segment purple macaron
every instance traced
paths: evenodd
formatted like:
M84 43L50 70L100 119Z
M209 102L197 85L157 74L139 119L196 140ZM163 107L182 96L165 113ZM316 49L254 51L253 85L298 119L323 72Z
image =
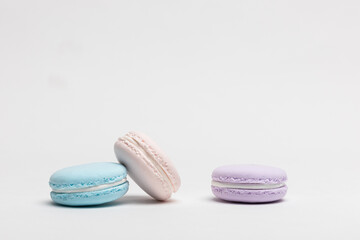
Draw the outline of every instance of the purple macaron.
M287 187L285 184L287 177L286 172L279 168L269 166L257 165L225 165L227 166L222 166L215 169L212 174L212 182L211 186L213 194L218 198L223 200L237 202L258 203L271 202L279 200L283 198L287 191Z

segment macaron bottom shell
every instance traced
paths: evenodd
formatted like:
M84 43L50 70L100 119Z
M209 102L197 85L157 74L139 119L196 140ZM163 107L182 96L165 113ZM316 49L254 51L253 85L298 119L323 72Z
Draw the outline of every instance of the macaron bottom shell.
M223 188L211 186L213 194L218 198L227 201L233 202L256 203L261 203L272 202L277 201L283 198L286 194L287 190L287 185L279 188L262 190L251 190L243 189L227 188Z
M53 201L57 203L62 205L73 206L84 206L97 205L113 201L122 197L127 192L129 187L129 182L122 183L124 184L96 191L87 192L67 193L63 193L51 192L50 195Z

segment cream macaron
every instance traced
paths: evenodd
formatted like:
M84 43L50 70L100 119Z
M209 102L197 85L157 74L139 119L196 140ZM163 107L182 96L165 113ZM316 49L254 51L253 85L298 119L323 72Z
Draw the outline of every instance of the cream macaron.
M116 156L119 162L127 168L129 176L148 194L155 199L163 201L168 199L179 189L181 182L179 174L171 161L153 141L149 137L142 133L132 131L121 137L115 142L114 148Z

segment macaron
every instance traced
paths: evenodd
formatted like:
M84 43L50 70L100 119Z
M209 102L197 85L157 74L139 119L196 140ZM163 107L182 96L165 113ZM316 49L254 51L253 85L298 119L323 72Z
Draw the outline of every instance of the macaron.
M79 206L96 205L101 204L115 200L123 196L128 190L129 184L126 178L127 174L126 168L122 164L107 162L101 162L97 163L93 163L80 165L69 167L56 171L50 178L49 184L52 189L50 195L53 201L59 204L71 206Z
M287 187L285 183L287 179L287 176L285 171L279 168L261 165L225 165L227 166L222 166L215 169L212 174L212 179L211 188L214 195L218 198L223 200L236 202L257 203L273 202L281 199L286 195Z
M172 194L178 190L181 184L180 177L175 167L171 161L163 152L149 137L142 133L138 132L128 132L125 136L121 137L116 141L114 146L115 154L119 162L127 168L129 175L142 189L152 197L157 200L163 201L169 199L172 195Z

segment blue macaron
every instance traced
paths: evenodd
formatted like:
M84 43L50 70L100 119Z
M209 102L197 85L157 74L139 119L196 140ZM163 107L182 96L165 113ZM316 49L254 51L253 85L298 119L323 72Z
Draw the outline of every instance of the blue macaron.
M96 205L101 204L115 200L123 196L128 190L129 184L126 178L127 174L126 168L122 164L107 162L102 162L100 163L93 163L69 167L56 171L50 178L49 184L52 189L50 194L53 201L59 204L71 206L79 206Z

